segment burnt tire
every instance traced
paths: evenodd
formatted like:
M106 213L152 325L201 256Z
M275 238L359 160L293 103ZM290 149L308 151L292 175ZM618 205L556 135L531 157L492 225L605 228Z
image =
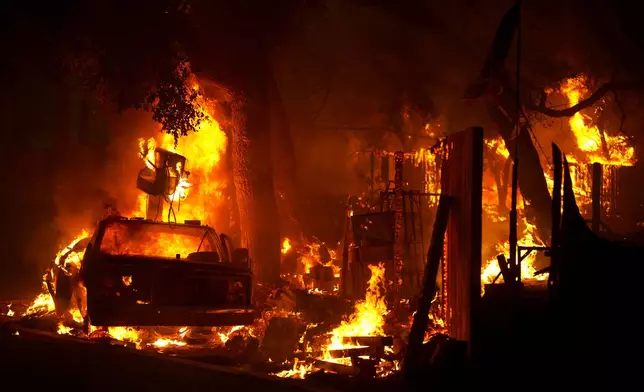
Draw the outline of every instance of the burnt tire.
M72 281L71 277L65 274L61 269L57 269L56 273L54 302L57 315L61 316L65 314L69 309L71 305L73 288L72 287Z

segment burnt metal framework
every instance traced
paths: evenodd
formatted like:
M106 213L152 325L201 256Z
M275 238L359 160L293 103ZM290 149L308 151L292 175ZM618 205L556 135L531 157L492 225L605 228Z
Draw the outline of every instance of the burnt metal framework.
M349 259L353 260L357 257L365 263L366 258L370 260L375 256L374 251L381 252L378 260L392 264L387 277L396 283L397 292L404 297L415 295L420 291L426 247L426 239L425 220L431 213L424 217L423 209L436 206L440 194L409 189L405 189L404 174L404 164L409 162L410 154L399 151L393 154L389 153L383 154L376 151L367 151L371 156L372 183L370 184L369 211L373 211L378 207L380 213L393 213L392 226L394 234L390 245L368 246L348 246L355 240L351 226L352 207L351 198L347 199L347 219L344 238L343 257L343 271L351 270ZM343 272L341 293L345 296L361 286L361 274L353 270L351 278ZM376 157L381 157L382 180L390 187L375 194L373 180ZM389 164L394 157L394 181L389 180ZM432 176L425 174L422 187L426 186ZM378 200L374 202L372 196L378 195ZM422 165L424 172L428 169ZM366 215L379 213L371 212ZM389 250L384 249L389 246Z
M425 252L422 205L429 203L423 203L424 198L441 196L437 193L422 192L418 190L403 190L403 184L404 152L395 152L395 178L393 190L389 189L380 192L380 212L394 211L395 218L394 264L396 268L396 280L397 286L407 292L406 294L416 293L420 290Z
M400 151L393 153L376 149L357 152L361 154L369 154L370 178L368 198L358 198L357 207L370 212L354 216L368 215L379 209L380 213L391 212L393 217L391 225L395 234L388 245L383 244L362 246L354 243L353 230L351 222L353 214L352 199L349 195L347 202L347 220L345 228L343 254L343 271L349 271L356 258L361 261L357 264L373 263L377 260L388 263L387 277L396 283L397 292L403 296L417 295L420 288L422 277L427 238L427 232L424 228L426 218L431 216L435 207L437 207L440 194L429 191L438 187L440 176L440 164L445 145L445 141L440 141L434 145L417 153L407 153ZM403 167L411 160L415 167L419 167L423 174L421 189L426 191L405 189ZM362 278L357 270L342 276L341 293L345 296L355 295L354 291L363 285ZM379 166L381 180L387 186L384 191L376 191L376 170ZM436 161L430 164L425 158L425 152L434 154ZM423 208L432 208L424 218ZM390 165L393 161L394 174Z

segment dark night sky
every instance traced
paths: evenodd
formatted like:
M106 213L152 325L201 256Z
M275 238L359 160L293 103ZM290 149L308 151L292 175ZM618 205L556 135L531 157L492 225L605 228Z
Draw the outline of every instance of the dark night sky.
M352 1L328 0L325 14L308 16L303 30L285 40L274 55L276 77L290 117L299 166L304 179L313 169L334 180L307 184L312 187L334 183L336 193L347 192L355 178L336 166L320 165L321 156L345 156L347 151L335 152L344 138L324 129L326 125L381 126L384 120L377 112L395 96L403 75L414 75L415 81L446 117L450 129L457 130L469 125L490 123L479 108L465 106L460 99L466 86L477 74L498 23L513 1L397 1ZM112 144L149 115L142 114L120 117L108 106L103 105L58 70L56 34L61 26L69 27L77 16L69 11L79 9L74 2L43 2L37 6L4 1L0 7L0 46L3 55L0 59L0 101L4 190L2 200L4 227L1 251L3 255L0 291L26 287L37 288L42 271L52 258L59 242L67 231L60 224L61 210L81 214L84 207L99 205L104 194L104 181L100 177ZM524 1L524 73L536 83L554 82L570 72L582 71L606 78L616 69L627 80L641 80L644 61L640 14L631 1L538 1ZM624 105L629 111L627 131L636 136L643 120L635 110L642 106L640 94L630 94ZM85 191L71 195L69 189ZM326 87L331 93L323 100ZM323 102L323 109L312 117Z

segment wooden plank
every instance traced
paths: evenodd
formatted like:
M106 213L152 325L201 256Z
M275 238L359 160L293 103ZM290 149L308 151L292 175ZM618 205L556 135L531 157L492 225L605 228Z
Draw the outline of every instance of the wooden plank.
M505 255L501 254L497 256L497 261L500 268L500 272L503 277L505 283L508 284L511 282L515 282L516 281L516 277L513 273L515 272L509 268L507 259L506 259Z
M360 370L355 367L322 360L315 360L314 366L320 369L324 370L343 375L352 376L357 375Z
M476 311L480 299L481 283L480 279L481 263L482 178L483 170L483 128L476 127L452 135L447 139L451 146L447 160L442 166L441 183L442 193L456 198L454 208L451 209L447 232L447 287L448 296L447 323L449 335L457 340L470 341L472 337L472 327L475 323Z
M304 360L312 358L319 358L328 355L332 358L338 359L339 358L348 358L360 356L381 357L384 355L384 346L374 346L370 347L366 346L364 347L354 347L324 351L304 352L299 352L294 354L292 357Z
M394 342L393 337L389 336L348 336L342 338L343 344L350 344L362 346L375 347L382 347L393 346Z

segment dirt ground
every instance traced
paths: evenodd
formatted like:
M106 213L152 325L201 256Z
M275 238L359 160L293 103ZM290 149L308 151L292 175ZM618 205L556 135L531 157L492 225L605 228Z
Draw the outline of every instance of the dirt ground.
M9 389L26 387L30 389L59 387L63 390L122 391L201 391L208 390L231 391L247 391L260 390L264 392L277 391L287 392L309 390L295 384L289 380L272 380L195 366L157 355L146 355L125 348L82 343L66 340L39 339L35 340L17 336L1 336L0 341L0 382Z

